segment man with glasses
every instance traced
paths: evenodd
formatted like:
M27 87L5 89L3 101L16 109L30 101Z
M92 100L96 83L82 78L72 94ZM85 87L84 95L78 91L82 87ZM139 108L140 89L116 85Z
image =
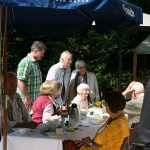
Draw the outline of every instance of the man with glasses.
M31 47L31 51L26 57L21 60L18 66L17 73L18 84L17 93L19 93L19 94L24 102L25 105L28 110L30 111L32 105L34 101L40 94L40 87L42 83L42 74L39 67L38 61L42 59L47 48L46 47L43 43L39 41L34 41Z
M61 53L60 60L58 63L53 65L49 70L47 75L46 80L57 80L62 83L61 98L60 96L59 101L60 105L65 104L66 104L67 95L68 91L69 81L70 81L71 69L70 67L72 62L72 54L68 51L66 50Z
M83 60L79 60L75 62L75 66L76 70L73 71L71 75L69 90L68 97L68 101L74 100L73 99L77 94L77 87L80 83L84 83L88 84L90 89L90 93L88 99L89 103L91 103L98 100L99 96L99 90L97 81L95 73L89 71L88 72L86 68L86 64Z

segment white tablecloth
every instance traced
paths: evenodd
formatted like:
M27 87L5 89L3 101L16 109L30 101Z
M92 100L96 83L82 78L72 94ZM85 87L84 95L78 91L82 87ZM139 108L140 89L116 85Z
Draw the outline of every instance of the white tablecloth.
M82 126L78 128L80 129L74 132L71 132L65 131L63 136L60 138L56 137L52 137L52 134L55 134L53 133L49 133L48 136L43 136L45 135L40 134L40 130L39 129L35 129L32 133L24 135L20 135L19 133L15 132L8 134L7 139L7 150L62 150L62 141L65 139L80 140L85 137L89 136L92 138L95 136L96 132L101 125L102 127L102 124L98 125L91 125L88 127L84 127ZM3 145L3 138L0 144L0 150L4 149L3 148L2 143Z

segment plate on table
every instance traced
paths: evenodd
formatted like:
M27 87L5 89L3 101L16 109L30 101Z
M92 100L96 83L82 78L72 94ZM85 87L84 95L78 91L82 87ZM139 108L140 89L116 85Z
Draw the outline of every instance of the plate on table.
M20 135L25 135L32 134L34 131L34 129L26 128L13 128L13 131L19 134Z
M66 129L65 127L65 131L72 132L76 132L74 131L78 130L78 128L67 127Z
M85 120L80 120L79 125L80 126L89 126L89 122L88 118Z
M55 134L50 135L50 137L58 138L62 138L64 136L62 134L58 134L54 133Z
M95 121L97 120L89 120L89 123L93 125L98 125L105 122L105 120Z
M97 125L105 122L106 120L107 119L103 119L103 116L97 117L98 116L94 117L89 117L88 119L90 124Z

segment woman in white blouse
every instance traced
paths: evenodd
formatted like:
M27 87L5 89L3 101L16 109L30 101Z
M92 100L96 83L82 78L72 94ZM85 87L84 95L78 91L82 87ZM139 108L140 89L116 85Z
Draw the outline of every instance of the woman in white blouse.
M78 85L77 90L77 96L73 99L72 103L76 103L78 108L79 112L83 111L87 111L89 107L88 104L88 98L87 100L89 93L89 85L84 83L80 83L82 84Z

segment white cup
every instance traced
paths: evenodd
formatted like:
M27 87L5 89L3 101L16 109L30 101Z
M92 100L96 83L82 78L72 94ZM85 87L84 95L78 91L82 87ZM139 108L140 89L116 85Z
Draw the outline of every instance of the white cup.
M56 128L56 134L58 134L63 135L64 133L64 129L62 128Z
M26 134L27 133L27 129L25 128L22 128L18 129L18 132L21 134Z

